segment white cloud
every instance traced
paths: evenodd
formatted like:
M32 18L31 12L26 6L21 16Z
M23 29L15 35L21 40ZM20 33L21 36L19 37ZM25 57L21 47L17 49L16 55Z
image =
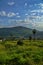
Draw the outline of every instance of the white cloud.
M27 3L25 3L25 6L27 6Z
M18 18L22 17L18 15L17 18Z
M15 2L8 2L8 6L9 5L11 6L15 4Z
M37 14L33 12L31 15L33 16Z
M43 7L43 3L38 3L40 4L35 4L33 5L41 8Z
M16 14L17 15L19 15L18 11Z
M34 17L33 13L32 15L28 15L26 19L25 18L24 22L26 26L27 27L34 28L38 30L43 30L43 15L40 16L36 15Z
M16 16L16 13L12 12L6 13L6 11L0 11L0 16L12 17Z
M27 24L30 24L32 21L28 18L23 21Z
M37 9L32 10L31 13L39 13L37 14L43 13L43 3L38 3L40 4L34 4L34 7L37 7Z
M33 10L30 12L34 12L43 13L43 10L41 9L37 10Z
M26 13L25 15L27 16L29 14Z
M1 11L0 14L0 16L6 16L6 12L5 11Z
M16 14L12 12L9 12L7 16L10 17L16 16Z
M34 28L41 31L43 30L43 22L34 22L33 25Z
M39 6L43 7L43 3L39 3L41 4L36 4Z
M36 27L42 28L43 26L43 22L39 22L35 23Z

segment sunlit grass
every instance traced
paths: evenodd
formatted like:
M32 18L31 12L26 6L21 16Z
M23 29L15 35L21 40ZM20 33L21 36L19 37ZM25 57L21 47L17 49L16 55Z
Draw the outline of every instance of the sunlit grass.
M22 42L23 42L23 45L19 45L17 43L18 40L17 41L6 41L5 43L0 42L0 62L2 62L3 63L3 61L6 62L8 61L10 63L10 60L11 60L11 65L43 65L43 41L42 40L35 40L35 41L32 40L32 41L29 41L29 40L23 40ZM15 58L16 58L16 61L17 63L15 63ZM6 60L8 60L6 61ZM12 61L12 60L14 60ZM13 62L14 61L14 62ZM13 63L14 63L14 64ZM18 63L18 64L17 64ZM3 64L4 65L4 64ZM5 64L6 65L6 64Z

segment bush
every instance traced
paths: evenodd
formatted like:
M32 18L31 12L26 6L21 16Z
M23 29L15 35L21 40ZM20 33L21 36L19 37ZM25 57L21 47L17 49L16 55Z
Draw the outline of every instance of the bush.
M23 41L19 40L17 43L17 45L23 45L24 44Z
M34 58L33 59L35 63L39 63L40 61L41 60L39 55L35 55L33 56Z

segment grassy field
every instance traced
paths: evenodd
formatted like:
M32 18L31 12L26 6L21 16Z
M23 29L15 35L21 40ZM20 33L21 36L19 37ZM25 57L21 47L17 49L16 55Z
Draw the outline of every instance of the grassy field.
M8 41L0 42L0 65L43 65L43 41L41 40L32 41L26 40L21 41L24 43L22 45L18 45L17 42L18 41Z

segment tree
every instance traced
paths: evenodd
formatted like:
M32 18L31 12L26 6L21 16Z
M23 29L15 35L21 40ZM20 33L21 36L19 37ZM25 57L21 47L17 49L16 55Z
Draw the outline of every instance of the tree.
M34 30L32 31L34 36L34 41L35 39L36 29L32 29Z

